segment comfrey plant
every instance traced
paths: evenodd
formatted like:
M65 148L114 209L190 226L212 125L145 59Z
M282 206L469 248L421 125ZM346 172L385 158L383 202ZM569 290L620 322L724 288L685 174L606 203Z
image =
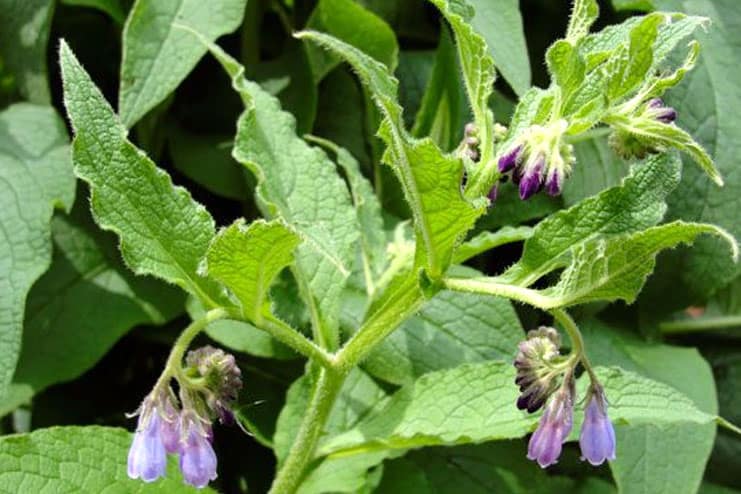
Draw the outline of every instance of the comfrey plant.
M325 77L329 95L343 91L364 109L361 117L339 104L310 136L317 96L297 97L295 78L249 78L274 73L251 60L256 26L247 17L243 34L246 68L214 40L242 24L245 1L210 1L208 16L190 1L169 12L162 2L136 0L125 24L119 103L116 112L64 40L59 50L64 102L73 133L74 174L87 185L94 222L116 236L124 263L142 280L152 276L173 286L127 290L125 294L185 292L188 300L155 323L187 310L191 321L175 341L158 380L140 403L135 434L107 431L108 445L123 437L128 451L128 476L116 474L116 482L154 482L170 493L184 486L245 490L243 477L227 484L223 462L247 457L237 450L217 460L216 421L242 429L275 454L277 466L270 493L441 491L470 469L469 458L498 474L485 488L492 492L523 492L554 479L575 489L581 483L557 466L547 476L537 467L552 467L577 440L583 461L595 466L611 461L618 485L632 485L626 465L653 458L625 438L648 427L694 427L710 434L697 479L684 483L696 489L718 424L737 430L693 394L692 400L667 383L666 373L651 373L645 356L607 350L624 335L595 318L611 301L634 302L655 266L658 253L707 235L703 245L735 260L739 252L734 237L716 225L665 219L668 197L681 181L681 155L698 165L709 188L724 183L707 151L685 130L668 94L698 61L697 29L710 29L707 19L676 13L651 12L599 31L591 31L599 11L595 0L574 0L566 34L547 49L548 87L519 88L511 118L494 113L495 60L479 30L487 8L476 11L464 0L430 0L441 18L440 44L429 86L413 126L404 119L395 72L398 47L393 31L376 16L350 0L322 0L291 40L290 70L308 66L311 87ZM152 160L164 156L157 126L177 135L163 115L182 96L167 98L207 52L222 67L243 105L231 146L237 171L226 158L177 168L187 177L237 197L250 196L242 218L218 229L212 214ZM484 274L470 266L507 243L519 257L502 272ZM79 263L88 243L68 241L80 228L62 225L54 243L71 266ZM376 134L352 151L369 154L362 160L330 139L328 128L362 133L369 125ZM197 155L188 139L169 136L170 154ZM264 399L273 414L269 420L243 405ZM232 353L209 346L189 350L203 332ZM373 29L348 32L346 19L356 16ZM584 152L583 143L595 143L605 163ZM136 298L138 312L150 316L158 308ZM609 177L594 195L586 177ZM277 367L290 376L256 384ZM282 2L273 2L283 24L292 22ZM99 282L121 297L118 282ZM362 43L359 36L379 36L379 43ZM113 463L123 468L126 454L119 451ZM285 361L305 359L299 371ZM29 369L22 356L17 377ZM276 382L294 381L285 392Z

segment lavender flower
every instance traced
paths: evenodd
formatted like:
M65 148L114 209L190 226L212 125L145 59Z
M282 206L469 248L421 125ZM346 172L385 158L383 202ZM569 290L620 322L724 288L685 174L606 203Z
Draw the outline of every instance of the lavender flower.
M568 376L561 388L551 399L543 413L538 427L529 442L527 458L538 462L541 468L545 468L557 462L562 450L562 444L567 438L572 428L573 420L574 385L573 376Z
M165 403L161 419L161 435L167 453L175 453L179 452L181 446L180 435L180 417L178 412L169 399Z
M128 456L128 476L133 479L141 478L144 482L152 482L165 475L166 465L166 451L161 428L162 420L156 407L151 406L151 400L145 400L139 419L137 429Z
M616 443L614 428L607 415L607 404L602 387L592 386L588 393L588 403L585 412L585 416L581 431L579 443L583 457L591 464L595 466L600 465L606 460L614 460Z
M217 479L217 458L210 441L210 427L203 423L201 417L193 416L183 419L185 438L180 451L180 459L179 463L185 482L197 488L203 488L212 480Z

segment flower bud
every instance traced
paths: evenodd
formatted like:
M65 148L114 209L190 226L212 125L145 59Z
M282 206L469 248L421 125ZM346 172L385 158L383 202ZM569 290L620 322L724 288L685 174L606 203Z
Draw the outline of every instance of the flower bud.
M515 382L522 392L517 401L517 408L522 409L527 409L529 413L533 413L543 406L548 397L554 392L558 385L557 379L561 372L553 370L553 364L559 357L560 337L555 329L548 327L542 327L537 330L533 330L528 333L528 339L519 343L514 365L517 370Z
M224 421L231 416L230 408L237 397L242 385L240 368L236 365L234 356L223 351L209 346L205 346L189 352L186 358L186 365L197 372L205 381L207 390L204 397L211 413Z
M607 404L602 386L591 386L587 394L587 406L585 410L585 416L580 435L579 442L582 454L582 459L586 459L589 463L595 466L600 465L606 460L615 460L616 439L613 426L607 415Z
M546 407L536 430L529 441L527 458L538 462L542 469L556 463L561 453L563 444L571 431L573 423L574 381L570 374L559 390L553 396Z

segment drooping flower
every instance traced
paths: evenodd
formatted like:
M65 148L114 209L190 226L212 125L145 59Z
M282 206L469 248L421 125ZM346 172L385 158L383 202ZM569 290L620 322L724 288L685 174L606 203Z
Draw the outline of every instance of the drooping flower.
M573 376L570 375L558 391L552 397L545 409L538 426L529 441L527 458L538 462L541 468L545 468L557 462L562 450L562 445L571 431L573 423L573 403L575 394Z
M128 456L128 476L133 479L141 478L144 482L152 482L165 475L167 459L165 446L162 435L162 419L158 409L152 405L152 399L148 397L142 405L136 432Z
M168 453L175 453L179 452L181 446L180 429L180 417L179 412L175 408L170 400L167 400L164 405L161 417L161 434L165 448Z
M184 437L180 451L179 465L185 482L197 488L203 488L211 481L217 479L217 458L211 443L210 424L204 423L202 419L194 414L189 414L181 421Z
M536 330L529 331L527 339L519 343L514 365L517 370L515 382L520 388L521 394L517 401L517 408L527 409L531 414L541 408L547 399L556 389L558 385L558 377L561 373L558 369L554 369L553 365L559 357L560 337L555 329L550 327L541 327Z
M532 125L521 134L500 156L498 160L498 169L500 173L512 172L512 178L514 183L518 184L520 199L526 200L544 188L549 195L556 195L560 194L565 179L571 171L571 167L574 162L573 147L569 144L564 143L562 139L568 126L567 120L559 120L546 126Z
M616 456L616 442L614 428L607 415L607 404L602 386L593 386L588 390L587 405L579 442L583 458L595 466L600 465L606 460L614 460Z

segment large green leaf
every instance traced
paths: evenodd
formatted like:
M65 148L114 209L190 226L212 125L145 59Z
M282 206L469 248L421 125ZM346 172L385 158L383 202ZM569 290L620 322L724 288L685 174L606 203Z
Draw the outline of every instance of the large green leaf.
M250 169L258 180L257 199L264 216L271 218L281 218L299 234L303 242L297 249L295 274L300 288L313 316L314 329L321 344L332 348L338 345L338 325L339 297L352 268L355 254L355 243L359 236L358 219L352 205L347 187L335 170L335 166L320 149L312 148L295 134L295 118L281 109L278 101L254 83L245 79L243 67L225 52L195 32L190 32L206 45L231 77L234 87L240 94L246 108L239 120L233 156Z
M246 0L215 0L207 2L196 0L137 0L129 13L123 32L123 45L119 97L119 109L122 123L129 128L171 93L195 66L207 50L205 46L186 32L176 28L175 24L187 25L200 32L211 41L234 30L241 24Z
M532 236L525 243L524 251L520 260L503 274L502 279L515 284L529 285L547 273L566 264L568 251L600 235L611 235L635 232L658 223L666 211L665 199L679 181L680 165L676 156L654 156L635 167L632 174L618 186L586 199L568 209L552 215L538 224Z
M385 21L353 0L320 0L314 9L306 25L308 29L324 32L344 41L363 51L378 61L384 64L392 71L396 68L398 61L398 54L399 50L394 32ZM319 81L341 61L338 57L322 50L318 47L309 45L308 53L315 81Z
M531 80L530 62L523 27L523 21L520 13L519 2L515 0L501 0L497 2L492 2L488 0L468 0L475 10L474 15L470 22L473 27L484 39L498 71L510 85L517 95L522 95L529 89Z
M15 78L14 82L21 96L34 103L42 104L50 102L49 85L47 79L47 45L54 7L53 0L4 0L0 5L0 58Z
M218 287L198 274L199 265L214 235L214 221L204 207L194 201L185 189L173 185L169 176L126 139L126 129L66 44L62 42L60 51L65 103L75 134L73 153L76 174L91 185L91 206L97 223L104 229L113 231L120 237L120 246L124 259L130 268L138 274L150 274L175 284L195 295L206 305L215 306L222 295Z
M712 22L705 33L698 34L702 52L696 68L685 77L685 81L666 96L666 102L677 109L679 125L689 130L713 157L714 161L725 180L725 187L719 188L708 182L701 171L687 166L677 191L669 197L669 217L713 223L726 229L741 241L741 222L737 221L741 198L741 176L738 166L738 157L741 152L741 119L734 109L741 105L741 87L734 82L741 66L741 13L735 0L700 0L696 1L658 0L652 3L659 8L709 16ZM741 267L733 265L723 253L723 248L711 240L702 239L692 248L670 253L660 258L654 283L647 287L650 295L646 302L653 310L675 310L708 298L713 291L727 283L741 272ZM661 297L666 291L669 286L675 297Z
M715 439L715 424L680 423L676 424L648 424L632 427L616 426L617 458L609 463L621 493L692 494L696 492L703 478L706 463ZM590 358L604 365L618 365L625 369L637 372L675 387L692 400L698 408L709 414L717 414L717 400L712 372L709 366L695 349L648 343L624 331L620 331L598 321L592 320L582 324ZM672 457L672 464L682 464L682 469L673 468L665 461Z
M510 361L514 356L517 344L523 337L523 329L509 300L482 295L447 292L441 292L423 306L419 313L409 319L398 329L381 342L364 361L363 365L371 374L391 383L406 384L429 372L458 366L467 363L494 360ZM466 274L477 274L472 270L465 270Z
M125 461L132 438L130 433L122 429L96 426L80 427L71 426L41 429L29 434L12 435L0 438L0 487L5 492L74 492L88 494L95 494L103 492L138 493L180 493L215 492L210 489L198 490L183 483L174 456L169 463L166 477L153 484L147 484L139 480L131 480L127 474Z
M402 110L397 101L398 82L385 67L355 48L333 37L315 32L302 32L300 37L312 40L347 60L371 92L385 118L378 133L388 146L383 160L393 168L403 187L414 218L418 249L417 254L420 264L424 263L433 278L441 275L450 263L454 248L482 211L464 199L461 194L462 166L460 159L445 154L429 139L415 140L405 131L402 119Z
M403 450L432 445L452 445L521 437L532 430L538 418L517 409L515 403L519 392L514 383L515 371L511 363L492 361L466 365L426 374L413 383L404 386L388 400L382 402L363 418L354 429L326 440L318 449L321 454L343 455L358 454L379 450ZM611 405L610 416L616 423L661 425L683 423L709 424L716 420L715 415L703 412L688 398L672 387L617 368L598 368L597 373L604 386ZM580 408L583 404L576 408L573 438L577 437L582 414ZM582 378L579 388L581 394L585 391L587 382Z
M49 223L55 206L71 207L76 189L71 167L68 139L63 122L52 108L23 103L11 106L0 113L0 327L0 399L5 393L14 371L21 345L22 325L27 294L33 283L49 266L52 254Z
M51 268L35 284L29 293L24 326L23 343L14 382L30 385L36 394L52 384L73 379L95 364L126 331L139 324L163 324L182 310L183 296L178 290L151 278L136 277L122 264L112 235L101 232L93 223L87 210L87 200L78 200L70 216L59 215L51 222L55 249Z

